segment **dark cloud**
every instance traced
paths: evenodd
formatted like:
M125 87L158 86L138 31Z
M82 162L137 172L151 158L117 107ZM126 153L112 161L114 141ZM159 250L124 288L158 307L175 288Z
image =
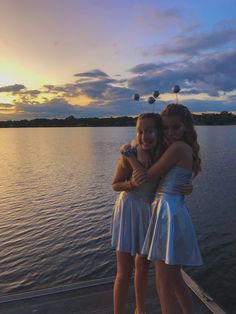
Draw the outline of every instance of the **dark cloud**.
M56 86L52 89L50 90L55 94L61 94L62 98L64 96L71 97L75 97L79 95L80 95L79 86L77 83L72 83L63 85L59 86Z
M143 63L145 64L141 64L137 65L129 70L131 73L136 74L142 74L146 72L157 71L155 70L160 70L167 67L168 65L172 65L172 63L162 63L158 64L154 63Z
M78 73L74 74L74 76L79 77L93 78L108 77L108 75L104 72L98 69L97 69L87 72Z
M112 79L106 75L105 76L93 77L96 79L90 79L84 80L83 77L75 81L77 82L57 86L53 85L44 85L43 89L45 93L50 94L58 94L62 97L76 97L81 95L85 95L91 98L96 99L103 101L104 97L108 90L116 89L116 87L113 87L112 84L120 84L121 80ZM105 73L101 71L95 70L100 73Z
M64 118L70 115L74 115L76 117L91 117L108 116L115 115L134 114L138 114L140 109L138 108L136 104L132 102L128 103L125 101L111 102L106 105L98 105L97 103L93 103L86 107L77 105L72 105L64 99L55 98L51 101L36 105L22 104L16 104L16 108L17 112L15 115L22 115L26 118Z
M17 113L23 112L25 116L44 117L64 117L68 115L73 114L76 112L75 106L73 106L66 101L66 100L60 98L56 98L42 104L37 104L33 105L26 103L27 104L19 103L15 103Z
M228 95L228 100L231 102L235 102L236 104L236 94L234 95Z
M60 97L75 97L80 95L79 86L77 83L67 83L69 84L59 85L44 85L41 90L41 93L44 93L54 95L60 95Z
M62 98L56 98L50 101L46 101L42 104L15 103L15 106L8 104L0 104L0 108L2 107L2 113L9 107L9 111L16 108L16 113L8 115L8 119L22 119L45 118L64 118L70 115L74 115L76 117L105 117L112 116L137 115L143 112L148 112L152 111L159 112L168 104L166 102L159 100L153 105L148 104L146 100L141 100L140 102L136 102L128 95L127 99L118 97L118 99L114 98L106 101L106 103L100 102L102 103L94 102L87 106L71 105L69 102ZM231 100L226 102L218 101L209 101L195 100L181 101L181 95L180 97L180 102L186 105L192 112L221 111L236 111L236 106L235 97L232 96ZM5 119L7 117L2 114L0 110L0 117Z
M47 85L43 85L43 89L44 88L49 91L54 88L54 85L49 85L51 84Z
M31 95L29 96L34 97L42 93L41 91L37 90L23 90L25 91L21 91L20 94L27 95Z
M187 88L183 89L182 89L181 93L184 93L186 95L191 95L198 94L201 92L198 90L193 88L185 89Z
M183 101L182 103L188 107L192 112L216 112L227 111L231 112L232 111L236 111L236 102L229 102L215 101L211 101L205 100L207 101L197 100L189 100L187 101Z
M172 87L177 84L182 88L179 98L181 102L181 94L185 94L191 96L191 94L206 93L213 96L217 96L222 93L232 91L236 89L236 52L227 52L225 53L209 54L198 58L194 61L190 60L176 63L150 63L137 65L130 70L135 75L127 80L113 79L109 77L98 77L94 79L84 81L82 77L73 83L58 86L54 85L45 85L39 92L58 96L51 100L44 98L44 103L41 104L29 98L33 94L37 95L39 91L35 90L19 90L18 95L22 97L20 102L14 102L16 110L15 116L27 118L44 117L52 118L56 117L60 118L64 118L71 115L78 117L97 117L117 115L135 115L145 111L152 111L154 106L158 112L168 103L162 101L160 97L153 107L147 103L147 96L152 94L154 90L159 90L161 95L167 92L170 92ZM193 111L199 112L206 111L236 111L235 97L231 95L231 99L225 101L189 100L184 103ZM94 100L88 106L70 105L70 97L75 97L81 95L86 95ZM136 91L142 96L140 102L135 102L132 97Z
M185 34L177 36L171 40L171 43L159 45L151 51L156 55L166 56L169 55L186 55L190 57L195 56L203 52L204 52L225 47L225 48L230 47L230 43L235 45L236 41L236 26L230 28L218 30L218 29L213 31L209 33L195 33L191 35L187 35Z
M13 104L5 103L0 103L0 110L4 110L11 109L15 107Z
M90 81L88 82L78 83L78 87L79 87L82 94L85 95L86 95L91 98L98 99L102 101L104 100L106 93L107 90L112 88L110 84L113 83L117 83L117 81L113 79L101 79L103 80Z
M75 74L76 80L75 82L62 85L44 85L40 90L29 90L23 85L16 84L9 86L4 86L0 88L0 92L8 92L18 96L13 103L14 107L0 105L3 113L5 107L10 110L16 108L16 112L15 116L28 118L39 117L54 117L63 118L70 115L78 117L107 116L116 115L131 115L138 114L143 111L152 111L153 107L148 104L146 98L156 90L160 90L160 96L158 100L155 104L157 111L161 110L166 104L162 99L162 94L169 93L174 85L180 85L181 89L179 100L181 101L181 94L188 95L188 99L193 95L204 93L208 95L217 97L225 93L224 102L215 100L214 101L189 99L185 104L193 111L236 111L236 97L234 93L236 90L236 51L228 49L224 52L206 52L208 48L207 44L197 38L198 43L200 47L198 51L204 50L205 54L194 54L184 60L179 60L175 62L147 63L142 63L137 65L130 69L132 77L128 79L112 78L102 71L98 69L82 73ZM93 100L88 106L70 105L70 98L73 98L73 105L76 98L82 95L88 97ZM215 45L223 45L224 39L220 42L219 35L219 31L214 38ZM137 92L142 96L140 102L134 102L133 95ZM40 94L45 97L42 104L36 101L35 97ZM228 38L232 38L231 44L235 37L232 33L228 32ZM184 40L178 45L187 45ZM51 101L46 98L54 97ZM212 37L209 34L208 41ZM188 43L193 46L195 43Z
M150 66L146 65L147 72L144 72L144 65L140 65L140 73L127 81L129 88L143 94L150 93L157 88L162 93L169 92L174 85L177 84L186 89L194 89L194 93L207 93L210 95L218 95L218 91L233 91L236 87L236 51L230 51L230 52L210 54L200 57L195 61L189 61L174 63L169 63L164 67L151 71L153 72L148 71L150 67L155 68L151 62ZM138 73L139 66L136 66L136 73Z
M134 93L131 89L123 87L119 87L109 86L106 91L104 95L106 99L110 101L119 100L127 100L132 99L132 97Z
M25 86L21 84L14 84L16 85L12 85L4 86L0 87L0 92L7 92L11 93L18 92L23 89L25 89Z

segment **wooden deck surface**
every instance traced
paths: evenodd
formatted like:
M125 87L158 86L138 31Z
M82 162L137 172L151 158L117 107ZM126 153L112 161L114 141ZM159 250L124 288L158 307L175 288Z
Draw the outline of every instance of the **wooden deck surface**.
M67 286L51 289L47 289L31 292L0 297L0 313L3 314L65 314L113 314L112 303L112 291L114 278L104 278L106 279L95 280ZM192 294L195 310L195 314L207 314L211 313L220 314L226 313L218 307L210 297L205 296L201 289L193 282L189 276L184 273L184 277L188 285L190 285L191 289L199 290ZM150 273L147 302L147 314L156 314L161 313L160 308L155 289L155 277L153 273ZM133 285L131 285L128 301L126 308L126 314L134 314L134 292ZM200 299L204 300L207 306L203 303Z

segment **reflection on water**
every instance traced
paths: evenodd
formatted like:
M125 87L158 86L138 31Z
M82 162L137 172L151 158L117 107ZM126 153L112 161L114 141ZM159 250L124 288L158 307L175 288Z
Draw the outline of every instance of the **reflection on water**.
M114 251L110 247L110 220L112 209L116 195L111 188L111 182L118 155L119 144L131 141L134 134L134 127L114 127L112 128L60 128L0 129L1 154L0 179L0 228L1 236L0 249L1 253L0 266L0 289L2 294L50 287L113 275L115 267ZM236 239L235 230L236 225L235 204L236 200L235 191L236 179L234 173L236 165L236 126L203 126L197 128L202 151L203 173L194 180L194 193L187 199L198 236L205 264L203 267L189 270L201 285L222 304L232 310L236 308L234 298L236 265L235 248Z

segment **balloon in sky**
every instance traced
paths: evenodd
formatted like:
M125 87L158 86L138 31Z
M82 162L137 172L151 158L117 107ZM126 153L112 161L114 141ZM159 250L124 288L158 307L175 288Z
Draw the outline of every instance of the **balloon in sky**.
M155 90L153 94L153 95L156 99L160 94L158 90Z
M139 94L136 93L134 96L134 100L137 101L139 101L140 97Z
M151 95L148 99L148 103L151 104L152 104L157 100L152 96Z
M176 93L176 94L181 90L179 86L177 85L176 85L172 88L172 92Z

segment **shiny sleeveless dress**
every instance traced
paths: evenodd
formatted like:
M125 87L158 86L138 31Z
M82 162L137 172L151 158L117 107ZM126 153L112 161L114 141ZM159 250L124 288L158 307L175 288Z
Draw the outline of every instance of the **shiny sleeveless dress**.
M142 254L147 255L149 260L154 261L160 260L165 262L166 264L177 265L195 266L203 264L193 225L187 208L184 200L184 196L178 192L179 188L191 180L192 171L188 169L176 166L169 171L161 181L152 206L152 215L142 250Z
M146 235L148 229L152 211L151 205L154 197L158 182L152 183L148 182L129 192L121 192L116 201L113 211L111 227L112 237L112 246L118 251L130 253L133 256L137 254L141 255L141 253Z

